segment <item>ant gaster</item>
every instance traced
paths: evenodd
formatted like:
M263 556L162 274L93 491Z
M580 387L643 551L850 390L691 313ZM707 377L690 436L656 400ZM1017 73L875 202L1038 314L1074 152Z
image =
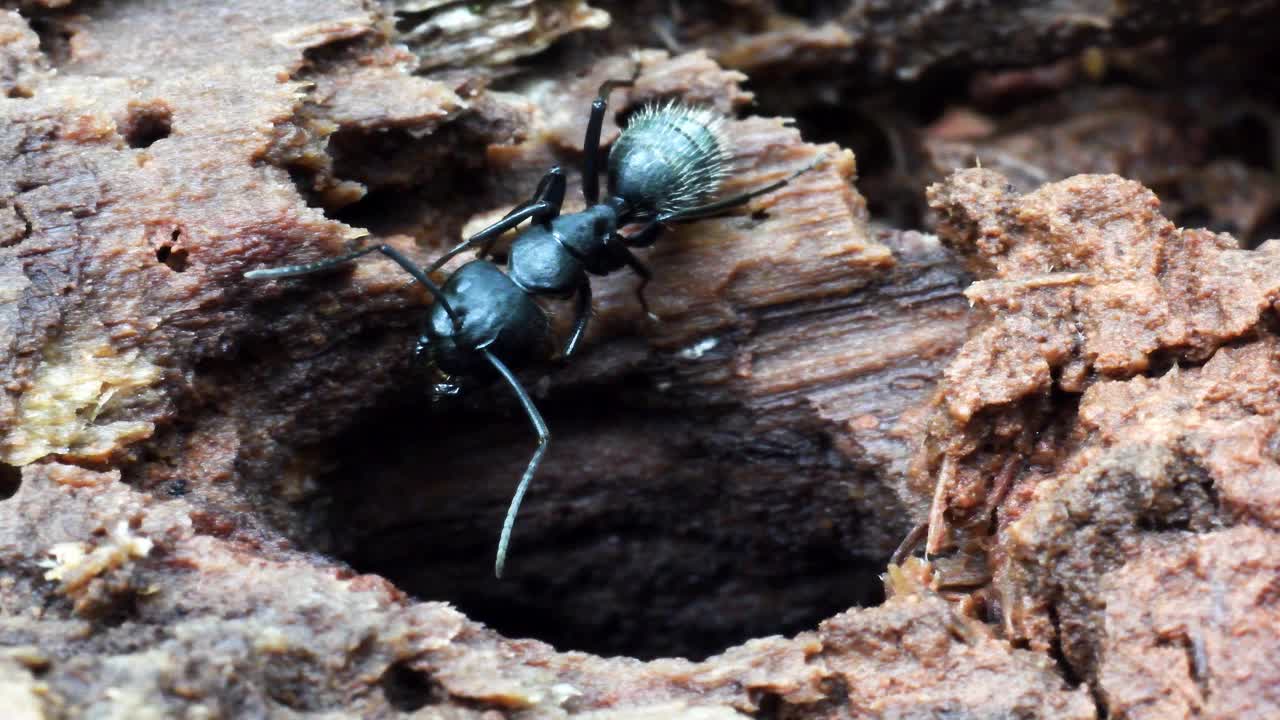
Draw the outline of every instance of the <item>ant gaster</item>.
M744 193L708 203L726 173L730 153L721 131L723 120L709 110L674 103L644 107L633 116L608 155L608 196L600 202L598 177L604 155L599 141L611 89L634 85L635 78L603 82L592 105L584 143L582 187L587 209L561 216L567 181L560 167L553 167L542 179L532 197L498 221L463 241L424 270L387 243L371 246L322 261L246 272L249 279L274 278L320 272L376 251L388 256L432 293L434 301L417 349L450 381L437 386L438 393L458 392L454 379L501 377L514 392L537 433L538 443L513 496L502 529L495 562L495 575L501 578L515 516L551 438L546 423L512 370L552 356L548 316L534 297L566 298L576 295L574 327L560 354L570 358L578 347L590 318L591 290L588 274L605 275L626 267L642 278L636 292L643 309L653 319L643 292L652 275L648 267L629 250L654 245L665 224L710 218L782 187L820 162L822 155L785 178ZM512 243L505 273L487 258L497 238L526 220L531 222ZM429 276L453 257L476 246L479 258L460 267L439 287ZM631 235L620 234L619 228L637 224L642 227Z

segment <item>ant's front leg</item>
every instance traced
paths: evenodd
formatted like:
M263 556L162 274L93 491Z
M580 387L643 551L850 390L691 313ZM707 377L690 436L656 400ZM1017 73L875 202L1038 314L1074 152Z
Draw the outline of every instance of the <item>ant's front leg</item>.
M566 191L567 184L564 172L559 166L554 166L544 175L528 204L544 203L548 204L548 211L538 216L533 217L533 222L546 223L560 214Z
M574 354L584 334L591 315L591 301L592 295L590 281L584 276L576 292L574 327L562 353L562 359L567 359Z
M563 170L558 166L554 166L542 179L530 200L517 206L500 220L483 229L457 245L439 258L426 269L429 274L439 269L451 259L469 248L478 245L482 246L478 255L482 260L490 254L493 244L502 234L518 225L526 219L542 224L548 223L560 214L566 191L566 180Z
M584 156L582 186L584 198L588 205L595 205L599 200L599 172L606 162L600 147L600 138L610 92L616 88L633 86L640 73L640 63L636 62L632 77L627 80L608 80L601 84L591 109L585 137L583 150Z

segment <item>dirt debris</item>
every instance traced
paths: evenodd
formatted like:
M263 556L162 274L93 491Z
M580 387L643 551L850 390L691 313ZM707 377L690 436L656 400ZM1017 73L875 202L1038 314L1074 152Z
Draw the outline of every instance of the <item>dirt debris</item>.
M1084 82L1006 116L981 112L973 107L953 107L921 133L922 174L938 182L957 168L979 165L1003 174L1020 193L1030 193L1042 185L1081 173L1116 174L1142 183L1161 198L1161 212L1177 225L1208 227L1233 234L1255 245L1269 238L1280 197L1268 151L1272 123L1265 109L1228 97L1210 100L1174 92L1126 87L1102 87ZM1171 51L1147 50L1148 62L1155 63ZM1208 102L1213 109L1204 113L1198 105Z
M1045 655L1010 648L1006 642L993 636L987 625L957 614L944 599L927 594L893 599L880 608L845 613L824 623L819 632L823 639L824 656L847 695L847 706L833 706L833 717L927 717L940 715L958 708L977 717L1095 718L1095 707L1085 687L1068 690L1049 659Z
M1110 629L1101 653L1098 684L1113 714L1129 718L1200 717L1265 717L1280 706L1267 657L1275 651L1277 609L1274 594L1276 532L1259 528L1241 527L1146 544L1139 559L1105 578L1101 595L1106 607L1105 625Z
M1238 523L1275 528L1277 457L1267 447L1276 410L1272 393L1276 389L1277 347L1274 339L1237 348L1224 348L1202 367L1172 371L1155 381L1139 378L1124 382L1102 382L1089 389L1081 400L1080 421L1073 444L1080 449L1066 458L1057 477L1024 491L1025 515L1008 525L1008 574L1001 589L1012 633L1043 647L1058 641L1067 660L1084 676L1092 677L1104 661L1100 647L1111 642L1104 629L1103 587L1113 572L1137 578L1130 565L1145 566L1143 556L1171 543L1190 542L1189 533L1209 533Z
M1130 594L1114 609L1109 601L1162 577L1199 572L1186 564L1170 569L1149 558L1190 551L1182 549L1229 532L1250 538L1240 557L1262 552L1276 526L1278 461L1269 441L1279 412L1277 342L1271 330L1280 281L1276 242L1242 250L1234 239L1201 230L1176 229L1158 213L1154 196L1137 184L1113 176L1079 176L1021 195L993 170L963 170L930 190L943 240L963 256L978 279L966 292L981 320L946 371L917 468L937 480L931 514L930 551L978 559L986 571L962 585L990 588L976 593L1000 614L1007 636L1061 657L1074 675L1096 686L1114 717L1265 716L1276 709L1265 697L1250 707L1210 711L1204 687L1234 682L1197 659L1188 674L1139 678L1124 670L1101 679L1113 653L1125 654L1111 615L1133 624L1123 636L1164 632L1160 619L1134 609L1149 601ZM1193 679L1163 705L1153 699L1151 684ZM1266 596L1252 601L1260 623L1272 610Z
M558 38L575 31L604 29L611 23L609 14L580 0L554 0L550 2L533 2L529 0L503 0L479 3L454 3L437 0L390 0L387 4L394 15L398 40L417 53L422 69L481 65L500 66L543 50Z
M998 172L975 169L960 172L930 190L931 201L940 214L940 236L959 251L979 280L965 292L985 320L947 368L943 405L935 414L930 434L944 442L929 442L921 459L924 477L938 477L929 546L935 552L946 546L947 514L973 513L975 523L985 523L991 509L987 490L1011 451L1025 458L1054 451L1037 449L1037 437L1051 432L1055 411L1054 392L1077 396L1099 377L1124 379L1179 362L1204 362L1219 346L1256 337L1280 291L1279 247L1271 242L1254 251L1240 249L1233 238L1197 230L1178 230L1159 214L1157 198L1139 184L1112 176L1078 176L1020 197ZM1051 454L1036 462L1056 465Z
M1124 47L1136 38L1175 37L1193 33L1255 39L1265 34L1256 31L1277 17L1280 6L1269 0L1227 10L1206 0L1143 0L1121 3L1046 3L1027 0L1012 2L957 0L934 2L901 2L894 0L795 3L778 0L734 0L681 4L674 9L660 0L635 3L598 2L600 6L625 19L613 32L641 45L664 45L674 50L693 46L713 48L720 62L762 78L779 77L789 81L879 85L890 81L916 81L931 72L959 69L1007 69L1054 62L1089 48ZM839 75L822 70L840 67Z

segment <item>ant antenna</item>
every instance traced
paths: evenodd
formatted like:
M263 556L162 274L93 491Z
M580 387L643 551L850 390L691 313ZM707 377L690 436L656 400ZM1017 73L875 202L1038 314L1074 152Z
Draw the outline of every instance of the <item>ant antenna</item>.
M499 541L495 563L495 577L501 578L509 545L515 518L524 496L551 439L548 427L527 392L509 368L486 348L481 351L490 364L495 368L513 390L534 427L538 437L538 445L526 468L514 494L505 517Z

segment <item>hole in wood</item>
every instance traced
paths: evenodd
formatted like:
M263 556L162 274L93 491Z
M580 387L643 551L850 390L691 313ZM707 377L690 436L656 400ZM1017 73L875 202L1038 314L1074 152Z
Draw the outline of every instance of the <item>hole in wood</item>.
M120 134L124 137L129 146L136 149L146 148L163 139L169 137L172 131L172 114L167 106L160 104L131 106L125 120L119 129Z
M817 430L755 432L748 417L724 410L653 409L634 399L635 390L625 387L605 392L577 391L539 400L554 437L517 520L503 580L493 579L493 559L504 511L535 442L527 424L497 388L434 405L406 388L395 402L353 423L354 430L336 440L342 464L321 481L333 496L330 523L339 554L359 572L378 573L422 600L446 600L508 637L535 637L563 650L581 650L608 656L705 658L753 638L814 629L819 622L850 607L876 605L884 600L880 574L898 541L908 532L908 515L882 481L850 464Z

